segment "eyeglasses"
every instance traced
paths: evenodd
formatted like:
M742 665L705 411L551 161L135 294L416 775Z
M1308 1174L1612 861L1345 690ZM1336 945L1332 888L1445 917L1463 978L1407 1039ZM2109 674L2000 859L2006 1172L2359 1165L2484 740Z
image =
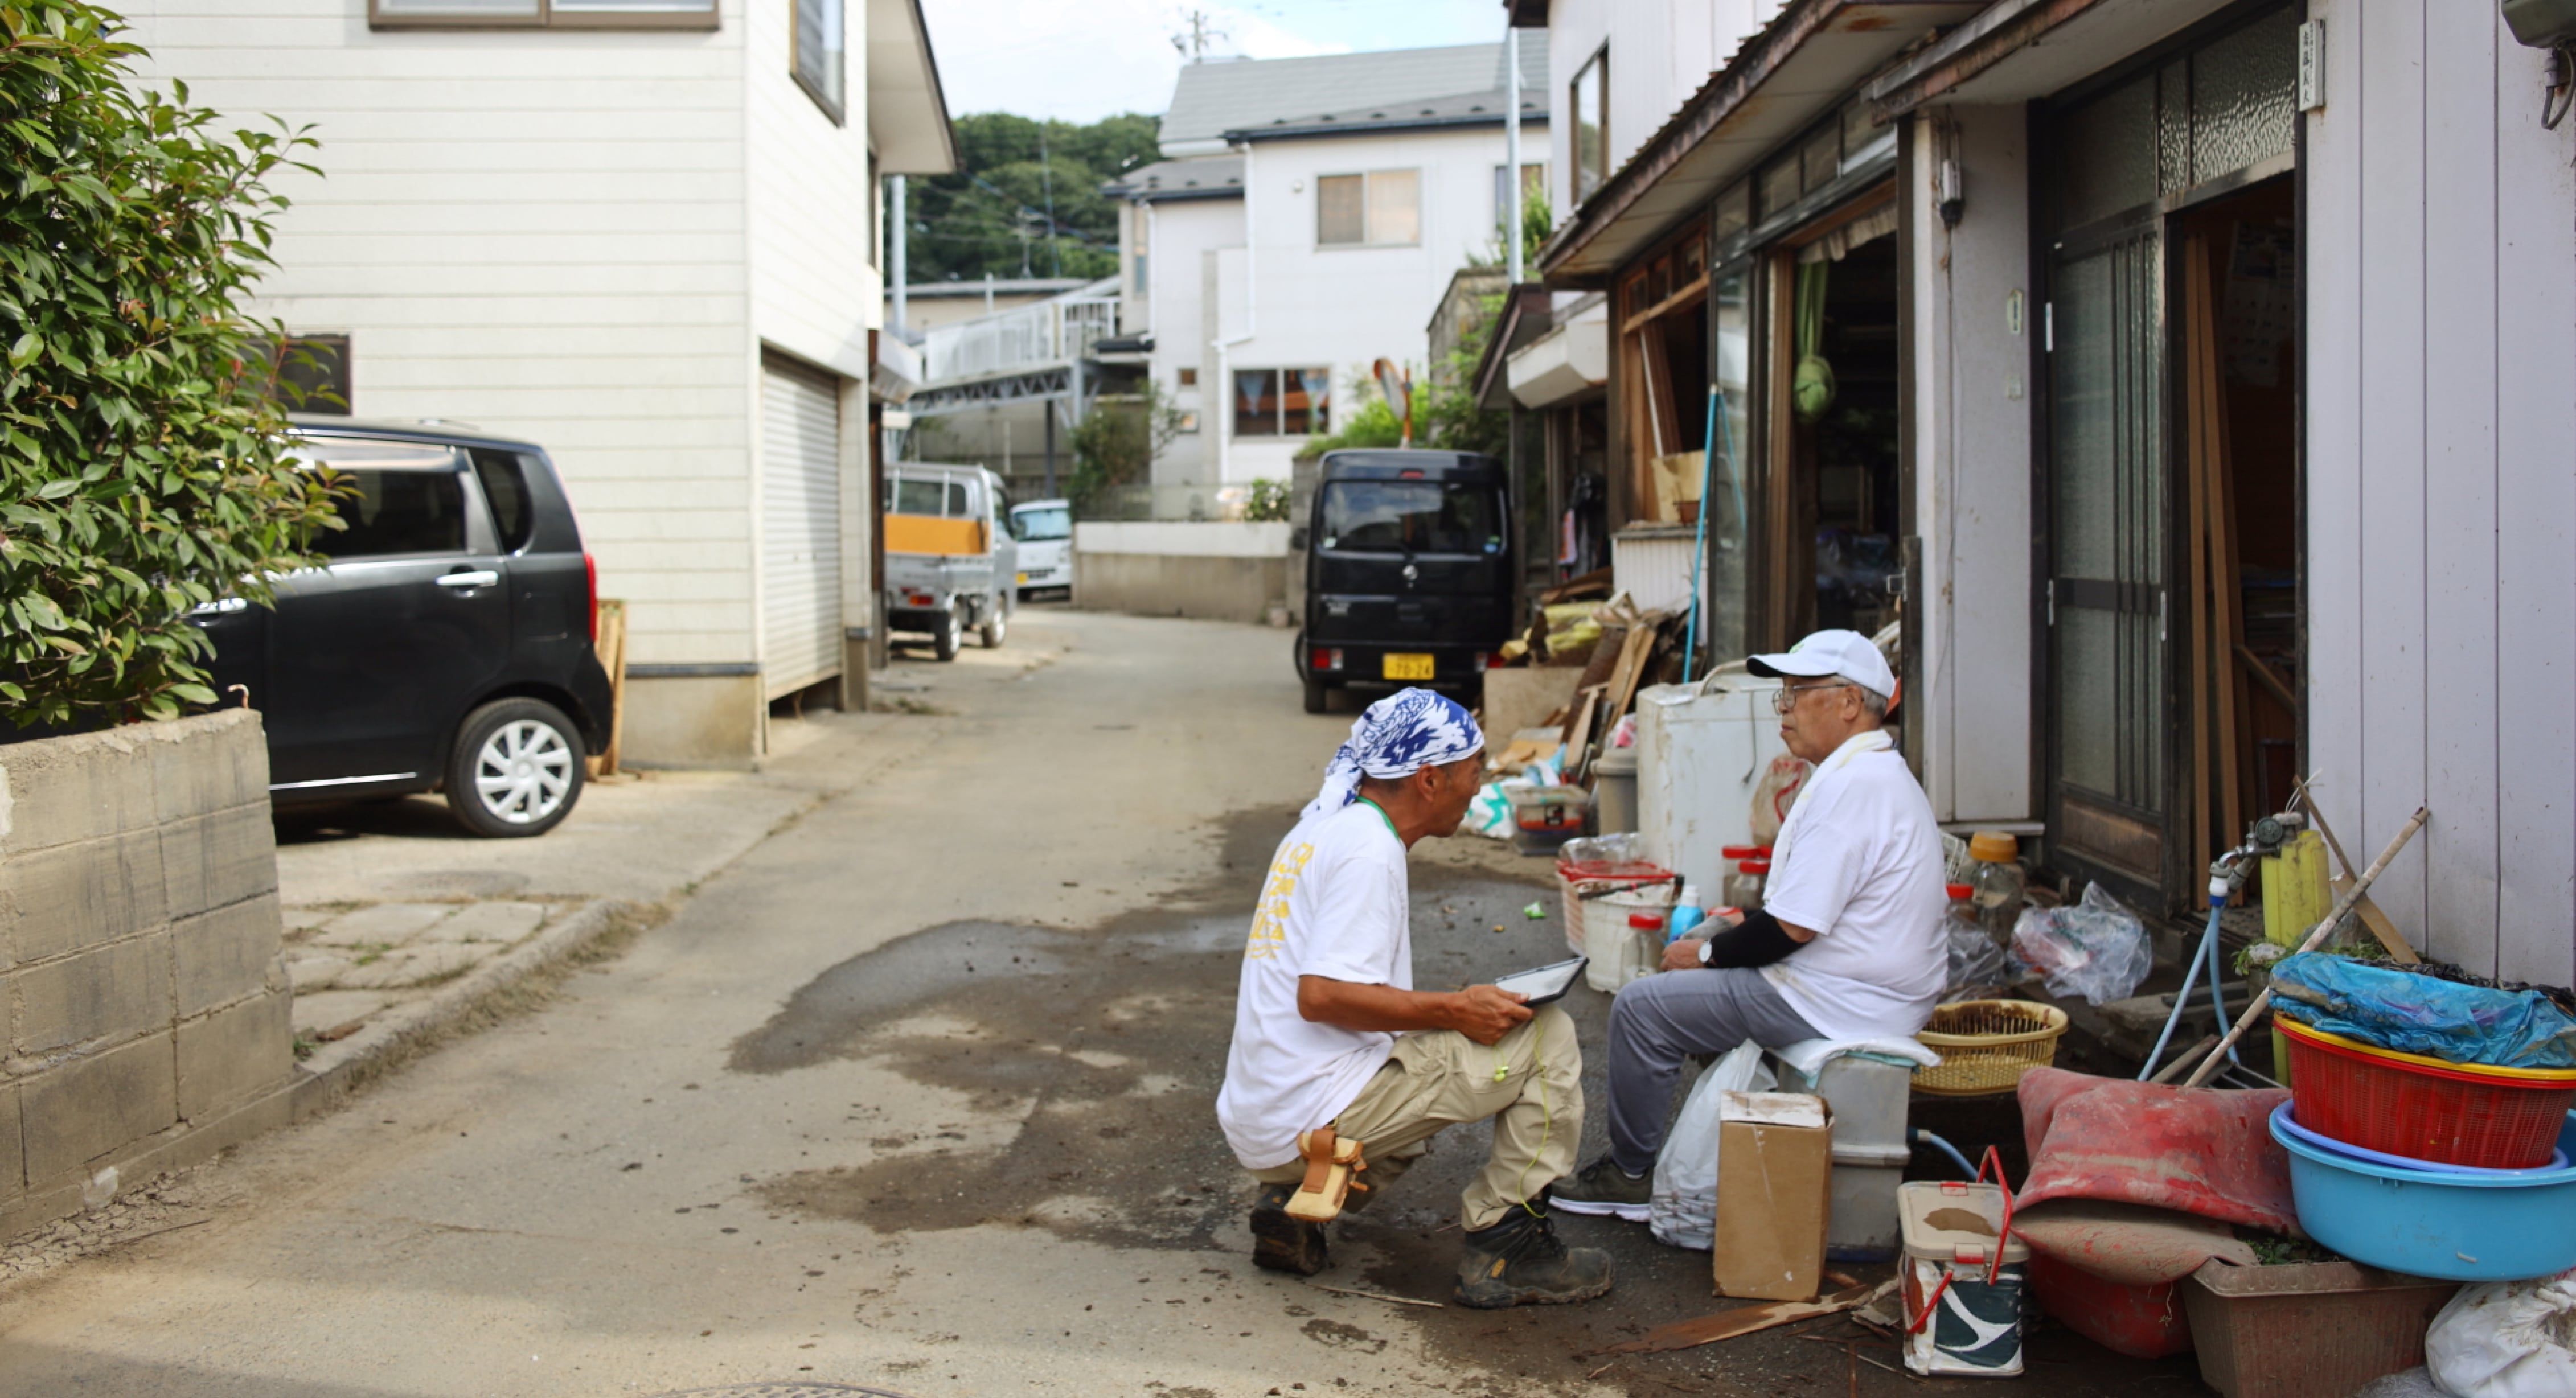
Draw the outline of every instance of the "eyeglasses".
M1808 691L1857 687L1847 680L1827 683L1795 686L1784 686L1773 693L1772 706L1776 714L1785 716L1791 712L1798 702L1797 696Z

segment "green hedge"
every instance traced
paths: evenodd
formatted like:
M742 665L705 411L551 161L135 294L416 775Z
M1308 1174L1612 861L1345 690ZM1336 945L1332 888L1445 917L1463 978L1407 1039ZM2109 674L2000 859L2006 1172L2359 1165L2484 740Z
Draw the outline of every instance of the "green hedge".
M314 529L336 526L328 485L289 460L268 346L285 342L281 329L249 319L237 303L270 260L271 222L287 202L265 183L314 144L299 130L218 130L214 113L190 106L184 85L167 95L134 87L118 15L74 0L0 0L0 347L0 697L18 724L74 728L177 716L187 705L217 702L206 683L207 640L187 619L192 608L228 594L267 603L266 577L315 563L306 549Z

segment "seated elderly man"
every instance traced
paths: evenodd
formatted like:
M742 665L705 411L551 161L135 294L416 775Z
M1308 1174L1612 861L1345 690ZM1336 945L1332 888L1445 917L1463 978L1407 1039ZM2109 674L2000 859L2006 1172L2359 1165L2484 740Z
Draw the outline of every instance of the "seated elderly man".
M1854 1040L1912 1035L1926 1023L1946 977L1944 860L1929 802L1882 726L1896 681L1878 649L1856 631L1828 630L1809 635L1787 653L1751 657L1749 669L1784 681L1774 700L1787 749L1816 767L1778 831L1761 908L1747 910L1705 940L1683 939L1666 947L1664 973L1634 981L1618 992L1609 1027L1610 1151L1553 1192L1562 1210L1642 1221L1649 1217L1650 1173L1663 1139L1672 1089L1685 1056L1729 1051L1750 1037L1769 1049L1811 1039Z
M1257 1266L1312 1276L1327 1264L1324 1227L1285 1209L1307 1171L1300 1136L1329 1126L1338 1142L1358 1143L1367 1165L1356 1178L1374 1191L1395 1181L1444 1127L1493 1119L1492 1155L1462 1196L1463 1247L1455 1297L1475 1308L1588 1300L1610 1289L1610 1262L1599 1250L1568 1249L1553 1235L1544 1191L1572 1165L1583 1122L1579 1054L1573 1022L1555 1005L1531 1009L1521 996L1487 983L1444 993L1412 989L1407 852L1421 838L1453 834L1480 785L1483 736L1466 710L1432 691L1410 688L1371 706L1328 765L1323 789L1280 845L1260 899L1241 969L1236 1020L1217 1115L1232 1150L1263 1185L1250 1217ZM1351 1194L1354 1208L1373 1194Z

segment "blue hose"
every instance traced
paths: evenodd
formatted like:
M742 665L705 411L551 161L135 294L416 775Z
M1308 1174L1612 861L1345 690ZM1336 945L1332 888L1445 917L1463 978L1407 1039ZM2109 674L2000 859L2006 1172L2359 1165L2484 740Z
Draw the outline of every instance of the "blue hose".
M1690 571L1690 607L1683 660L1682 682L1687 685L1691 681L1700 631L1702 560L1705 554L1709 497L1708 485L1713 473L1716 445L1715 434L1721 393L1713 381L1709 388L1703 442L1703 477L1699 508L1696 513L1696 533Z
M2221 916L2224 906L2224 896L2211 898L2209 918L2202 938L2185 970L2182 984L2176 993L2174 1006L2154 1046L2137 1076L2137 1081L2146 1081L2153 1075L2187 1006L2193 985L2200 978L2202 963L2207 960L2211 994L2218 1024L2223 1029L2226 1024L2224 1003L2220 993L2220 968L2217 963ZM2230 1057L2241 1064L2231 1045Z
M1979 1172L1958 1149L1937 1134L1918 1128L1909 1128L1907 1134L1909 1144L1929 1144L1950 1158L1960 1169L1965 1179L1975 1181Z

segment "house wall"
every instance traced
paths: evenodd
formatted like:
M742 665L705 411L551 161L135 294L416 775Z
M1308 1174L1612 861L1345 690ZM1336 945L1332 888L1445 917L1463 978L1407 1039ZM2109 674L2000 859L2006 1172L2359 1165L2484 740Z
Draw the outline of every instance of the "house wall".
M753 379L745 264L743 15L731 4L718 31L371 30L350 0L167 0L133 17L144 76L187 80L194 100L246 121L266 112L314 129L326 178L286 175L276 185L295 202L280 221L277 263L253 309L299 331L352 335L352 410L361 418L452 418L539 441L555 456L599 564L601 592L628 600L633 662L753 661L748 461Z
M1561 224L1573 208L1570 85L1581 68L1607 43L1610 49L1609 86L1610 170L1616 170L1779 8L1773 0L1554 0L1548 11L1550 107L1566 114L1546 135L1552 206Z
M1147 257L1148 291L1142 304L1143 324L1155 339L1148 372L1184 414L1197 414L1198 428L1178 435L1155 462L1157 485L1182 485L1214 479L1213 437L1206 427L1208 398L1199 386L1180 385L1180 369L1192 368L1203 385L1216 372L1204 321L1205 255L1217 249L1243 246L1243 200L1233 197L1160 201L1134 206L1133 228ZM1129 248L1130 265L1137 248Z
M1902 250L1912 305L1913 449L1922 598L1908 609L1922 660L1922 705L1924 783L1937 818L1946 822L2025 820L2035 816L2031 610L2033 517L2031 385L2037 318L2029 297L2027 137L2022 105L1942 107L1918 115L1907 128L1916 171L1936 171L1943 157L1959 160L1967 196L1959 226L1946 229L1936 212L1929 175L1899 191L1911 204L1913 243ZM2008 319L2016 294L2022 302L2019 328Z
M1427 324L1451 278L1473 256L1490 254L1494 248L1493 172L1504 160L1504 138L1500 126L1257 143L1245 173L1253 214L1252 268L1258 304L1239 316L1230 301L1222 318L1231 336L1249 324L1254 338L1228 350L1228 369L1330 367L1336 400L1349 401L1355 380L1380 356L1411 366L1418 381L1428 366ZM1318 176L1411 168L1420 171L1420 240L1404 247L1322 247L1317 244L1316 180ZM1231 485L1264 476L1284 480L1303 439L1235 438L1228 446L1223 482ZM1206 431L1232 422L1231 393L1220 411L1207 414Z
M2355 859L2366 861L2420 803L2431 823L2374 890L2374 897L2431 955L2513 978L2566 985L2576 972L2576 586L2576 164L2576 124L2545 132L2539 121L2546 54L2518 46L2483 0L2427 0L2418 6L2311 0L2328 33L2324 110L2308 114L2302 167L2306 184L2308 753L2323 806Z

